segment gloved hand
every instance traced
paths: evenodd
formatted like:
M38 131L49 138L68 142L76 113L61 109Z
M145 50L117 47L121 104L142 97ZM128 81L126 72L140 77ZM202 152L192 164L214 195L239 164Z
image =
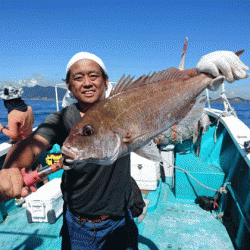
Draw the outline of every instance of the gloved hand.
M216 51L203 56L202 56L200 60L196 66L197 73L208 73L214 76L214 77L218 77L221 73L225 77L227 82L231 83L237 80L249 77L249 75L246 71L250 68L246 66L234 52L228 51Z

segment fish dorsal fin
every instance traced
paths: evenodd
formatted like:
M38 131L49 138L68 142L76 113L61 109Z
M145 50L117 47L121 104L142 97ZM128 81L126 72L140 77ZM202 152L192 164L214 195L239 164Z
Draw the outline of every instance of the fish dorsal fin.
M116 95L114 94L119 93L123 91L124 86L125 86L132 81L134 77L132 79L129 74L129 76L125 78L125 73L118 82L115 88L116 89L113 89L110 95L110 96L112 95Z
M131 78L129 74L129 76L125 78L125 74L123 75L111 93L110 96L112 96L122 92L142 86L155 83L160 81L174 79L186 79L190 77L184 73L176 68L170 68L165 70L157 72L158 73L154 72L151 76L150 74L146 75L143 75L137 79L133 81L134 77Z

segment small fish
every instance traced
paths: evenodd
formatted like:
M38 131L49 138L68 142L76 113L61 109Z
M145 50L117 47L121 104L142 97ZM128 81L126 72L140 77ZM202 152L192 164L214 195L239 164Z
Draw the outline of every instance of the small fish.
M208 74L201 73L195 77L190 77L181 71L175 68L170 68L148 76L144 75L134 81L129 75L127 78L123 76L110 96L92 107L73 128L65 141L61 150L66 157L66 162L71 165L79 162L84 163L93 163L103 165L111 164L121 157L133 152L144 155L144 145L147 149L148 144L156 137L174 125L180 123L188 114L196 102L198 97L207 87L212 90L217 90L224 81L226 77L220 76L215 79Z

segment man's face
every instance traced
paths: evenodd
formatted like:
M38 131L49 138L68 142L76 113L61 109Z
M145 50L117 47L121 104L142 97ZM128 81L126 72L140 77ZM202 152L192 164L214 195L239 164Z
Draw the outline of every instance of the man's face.
M99 65L96 62L89 59L84 59L76 62L71 66L70 71L70 83L66 83L68 88L77 99L78 101L83 103L92 104L104 98L105 94L105 89L108 85L108 80L105 82Z

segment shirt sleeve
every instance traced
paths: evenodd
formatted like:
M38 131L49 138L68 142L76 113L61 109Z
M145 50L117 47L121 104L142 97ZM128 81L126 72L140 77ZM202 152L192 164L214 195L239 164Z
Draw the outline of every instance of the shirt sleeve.
M79 110L78 113L73 103L73 105L70 106L57 112L54 112L47 117L37 129L33 133L33 134L37 134L43 137L49 141L51 145L55 144L59 144L61 147L68 135L69 135L70 131L77 121L81 118L80 115Z
M33 134L37 134L43 137L49 141L51 145L58 143L60 146L59 141L59 135L61 134L65 134L65 133L64 129L60 125L62 120L59 112L55 112L51 114L38 126L38 127L33 133Z

